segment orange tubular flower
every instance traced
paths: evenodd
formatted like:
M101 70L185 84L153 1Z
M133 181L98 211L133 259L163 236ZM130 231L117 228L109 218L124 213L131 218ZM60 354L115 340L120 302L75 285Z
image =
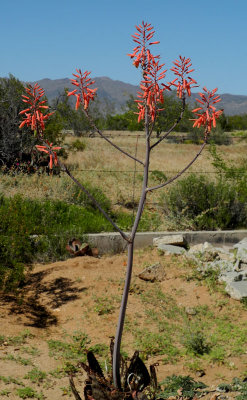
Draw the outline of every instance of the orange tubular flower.
M58 163L57 155L55 151L54 153L54 150L58 150L62 148L61 147L55 146L53 146L53 143L48 143L50 142L46 141L47 145L43 146L39 145L34 146L40 151L42 151L50 155L49 168L52 169L53 165L53 158L54 160L54 164L57 165Z
M33 86L29 84L25 89L27 95L22 95L24 104L25 102L30 106L19 113L20 115L24 115L24 119L20 124L19 128L21 128L25 125L29 127L36 133L37 133L40 139L43 138L45 127L45 122L54 112L44 114L43 112L49 108L46 104L48 102L45 100L40 100L44 94L44 91L37 83ZM53 150L58 150L62 148L57 146L56 148L53 144L46 141L44 146L36 145L36 148L40 151L42 151L50 155L49 168L52 169L53 165L53 159L56 166L58 163L57 154Z
M157 108L158 103L163 103L164 99L163 92L170 89L171 84L161 84L162 88L160 85L160 80L164 79L167 70L162 70L164 64L159 65L159 60L160 56L154 56L150 51L149 46L154 45L159 43L159 41L150 41L153 37L155 32L150 24L142 22L141 25L136 26L137 32L132 36L134 42L138 45L133 49L133 53L127 55L134 59L133 64L137 69L140 65L143 71L143 79L140 84L141 91L138 94L138 100L136 100L138 107L138 123L145 118L145 109L147 105L148 115L151 121L154 122L158 111L162 110Z
M36 132L42 136L45 128L45 121L54 113L48 113L44 114L44 110L48 110L47 101L45 100L41 100L44 94L44 90L36 83L33 87L30 83L25 89L27 95L22 95L23 98L22 101L30 106L19 113L20 115L24 115L24 120L20 123L19 129L26 125L30 126L31 130Z
M177 87L177 97L182 98L186 95L186 91L188 96L191 96L191 88L197 87L197 82L189 76L190 73L194 71L194 69L191 69L192 64L190 58L185 59L187 58L180 56L179 55L179 60L177 60L172 64L176 65L171 69L178 78L175 79L171 84ZM175 82L178 80L177 84Z
M70 79L72 84L78 88L72 91L67 94L69 96L73 95L76 96L76 107L75 105L76 111L79 107L81 103L83 107L86 111L88 107L91 100L93 101L96 94L97 88L93 89L89 87L95 83L95 81L92 81L90 77L89 79L90 72L86 71L82 74L81 70L76 69L77 73L78 74L72 74L74 75L76 79Z
M212 105L221 101L220 96L216 95L217 87L210 92L205 86L203 89L204 93L199 93L201 99L195 99L201 106L192 110L198 118L193 119L194 122L193 127L197 127L206 126L206 135L211 131L212 127L216 127L216 121L220 116L223 112L223 110L216 111L216 108Z

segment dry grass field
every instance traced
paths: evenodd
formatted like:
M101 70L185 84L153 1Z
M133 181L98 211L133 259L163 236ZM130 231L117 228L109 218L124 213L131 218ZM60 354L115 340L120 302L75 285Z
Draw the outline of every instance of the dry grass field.
M66 162L70 167L77 178L83 182L90 182L93 186L101 188L110 199L114 207L123 207L134 197L136 201L141 190L142 176L142 166L131 159L121 154L104 140L98 137L91 138L87 137L79 139L86 144L85 151L71 152ZM30 176L20 175L13 177L2 175L0 185L0 192L10 196L17 193L30 198L46 198L70 200L70 190L72 183L62 172L60 177L43 174L37 174ZM150 171L162 171L167 177L171 177L178 171L185 167L198 151L200 146L192 144L172 144L164 141L160 145L155 147L151 155ZM107 133L116 144L141 160L144 158L145 142L143 132L130 132L112 131ZM237 164L245 158L247 147L247 143L235 141L231 146L219 146L218 149L225 160L231 160ZM197 172L214 175L214 169L207 148L186 173ZM153 209L152 202L156 202L163 190L154 192L148 196L148 208ZM150 173L150 183L158 184L155 176ZM65 142L70 143L77 139L68 135Z

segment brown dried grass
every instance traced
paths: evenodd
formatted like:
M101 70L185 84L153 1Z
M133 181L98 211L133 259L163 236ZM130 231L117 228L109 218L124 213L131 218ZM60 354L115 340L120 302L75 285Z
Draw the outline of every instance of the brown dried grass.
M83 182L89 182L94 186L99 187L111 200L114 206L120 206L133 199L133 190L135 199L138 199L141 190L142 166L119 152L108 144L104 139L98 137L90 138L81 138L86 144L86 148L83 152L71 153L65 163L71 166L76 177ZM56 176L36 175L31 176L21 175L11 177L6 175L1 177L0 190L4 194L12 196L18 193L29 198L49 198L70 201L70 189L73 183L63 172L60 177ZM185 167L199 150L199 146L194 144L171 144L164 141L159 146L155 147L151 155L150 170L158 170L164 172L166 176L171 177L178 171ZM111 136L111 140L126 151L133 155L137 152L137 158L144 161L145 151L145 140L143 132L117 132L111 131L106 133ZM217 147L225 160L231 160L237 164L245 158L247 143L235 143L229 146L223 146ZM187 172L212 173L212 178L214 170L209 153L206 149ZM166 188L149 195L149 204L156 201L159 197L161 192ZM65 140L70 143L76 138L69 136ZM158 183L153 181L151 174L149 184Z

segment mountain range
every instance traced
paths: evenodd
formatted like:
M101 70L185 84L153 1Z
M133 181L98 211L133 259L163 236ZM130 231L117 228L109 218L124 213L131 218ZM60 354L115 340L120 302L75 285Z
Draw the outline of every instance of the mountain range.
M111 79L107 77L96 77L94 87L98 88L97 94L100 104L106 103L109 107L113 106L115 113L123 112L123 110L127 100L132 96L136 97L139 87L137 86L120 81ZM243 95L220 94L222 100L219 104L219 108L223 108L226 115L234 115L247 113L247 96ZM45 90L47 98L50 103L57 97L63 93L65 87L72 91L75 87L70 82L70 78L56 79L50 79L46 78L36 82ZM195 102L195 98L198 97L196 93L192 93L192 95L188 102L193 106Z

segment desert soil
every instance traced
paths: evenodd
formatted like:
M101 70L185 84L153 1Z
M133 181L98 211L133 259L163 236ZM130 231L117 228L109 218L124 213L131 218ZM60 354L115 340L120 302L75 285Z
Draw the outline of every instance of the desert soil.
M31 386L43 398L55 400L70 397L68 377L50 373L60 369L64 363L63 357L51 355L48 345L48 340L60 340L64 342L73 336L75 331L87 334L91 345L100 344L110 345L110 337L114 337L126 266L126 253L98 258L88 257L78 257L47 265L34 265L21 292L22 296L2 295L0 305L0 335L4 336L0 348L0 377L11 377L10 382L0 380L1 399L19 399L18 389ZM223 313L226 307L232 310L234 317L246 323L247 313L240 303L225 297L220 291L214 293L204 285L195 280L186 280L185 277L191 267L183 259L159 254L156 249L136 250L134 260L134 273L129 300L123 342L123 350L131 356L136 348L133 329L142 329L144 333L154 329L147 317L145 302L141 298L142 293L153 293L156 287L175 300L177 306L187 310L202 306L206 306L217 314ZM186 355L180 357L174 362L163 363L163 356L158 354L147 358L147 365L158 361L157 373L159 381L170 375L188 375L207 384L213 390L222 382L230 383L233 377L242 377L246 371L247 359L246 355L232 356L228 355L227 362L217 363L202 361L204 376L198 378L198 371L191 370L186 362ZM159 261L165 267L166 279L158 284L141 280L136 276L147 266ZM35 367L47 373L46 379L34 383L24 376ZM21 341L8 339L19 336L25 336L26 331L26 338ZM84 376L80 376L76 379L79 386L83 384ZM188 320L195 318L193 314L188 316ZM15 379L23 382L25 386L17 383ZM204 398L211 398L213 392ZM26 364L23 359L29 360ZM232 395L227 398L236 398Z

